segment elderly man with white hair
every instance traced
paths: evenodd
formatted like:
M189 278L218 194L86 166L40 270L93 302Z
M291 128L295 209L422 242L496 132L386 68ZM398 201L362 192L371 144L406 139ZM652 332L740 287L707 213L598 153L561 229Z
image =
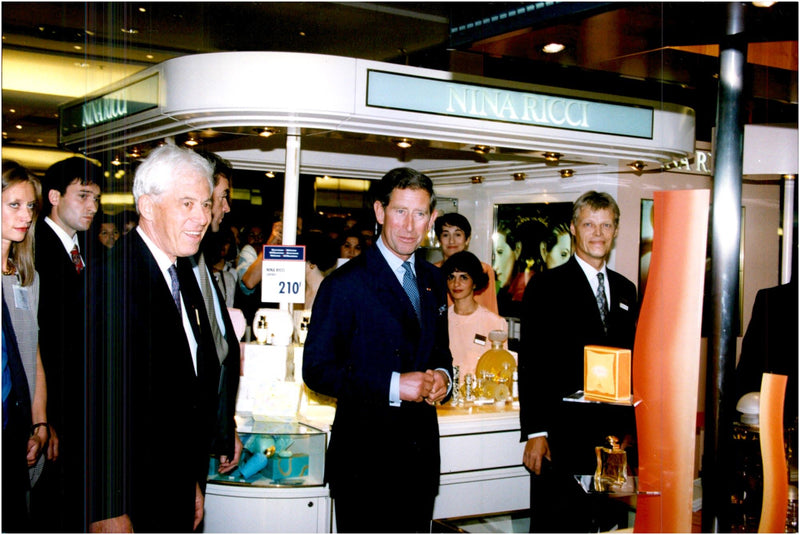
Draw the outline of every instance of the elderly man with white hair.
M202 520L205 484L210 455L224 455L211 450L216 431L220 367L200 290L188 259L197 252L211 219L213 168L203 157L189 150L167 144L154 150L136 171L133 189L140 224L112 250L115 254L107 269L93 278L94 306L92 326L95 332L92 369L95 378L88 405L93 414L93 451L90 468L93 484L90 531L127 531L192 532Z

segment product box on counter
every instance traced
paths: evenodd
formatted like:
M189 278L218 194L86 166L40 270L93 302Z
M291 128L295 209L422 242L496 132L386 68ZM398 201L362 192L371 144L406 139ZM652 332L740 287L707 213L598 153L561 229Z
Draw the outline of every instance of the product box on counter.
M586 400L612 402L629 401L631 397L631 351L627 349L592 345L587 345L584 349L584 396Z

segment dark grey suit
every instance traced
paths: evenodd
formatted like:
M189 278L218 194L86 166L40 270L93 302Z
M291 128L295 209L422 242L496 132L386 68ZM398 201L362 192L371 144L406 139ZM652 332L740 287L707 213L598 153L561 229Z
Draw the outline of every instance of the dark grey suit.
M322 283L315 299L309 332L304 351L303 379L311 389L338 399L326 464L326 477L334 499L360 505L359 519L342 518L343 510L336 507L340 527L364 520L356 529L399 531L413 531L431 519L434 498L438 491L440 466L438 421L435 407L422 403L402 402L398 408L388 405L391 374L442 368L452 376L452 362L448 340L446 292L443 277L435 266L417 257L415 267L421 301L422 319L418 321L409 299L376 244L328 276Z
M622 439L625 435L634 433L635 421L632 407L580 404L561 401L564 397L583 389L583 348L587 345L600 345L632 349L638 311L635 285L621 275L607 268L610 291L608 333L604 332L595 296L585 275L574 255L566 264L533 276L524 294L519 361L519 381L521 440L526 441L531 433L547 432L553 464L542 471L554 470L568 479L575 474L593 474L596 465L595 446L602 444L605 436L613 434ZM536 527L539 515L553 513L555 524L542 527L543 531L565 529L569 531L580 530L584 527L567 522L577 518L574 511L563 518L554 507L535 499L542 494L555 498L557 502L569 503L569 487L543 490L541 485L531 491L532 529Z
M93 410L93 521L129 514L135 531L192 532L196 484L205 487L212 440L216 433L220 369L201 295L188 258L178 259L181 294L198 343L196 373L180 315L174 303L170 289L152 254L137 231L133 231L116 246L107 270L97 273L91 286L92 296L98 304L94 321L97 337L92 348L94 379L90 404Z

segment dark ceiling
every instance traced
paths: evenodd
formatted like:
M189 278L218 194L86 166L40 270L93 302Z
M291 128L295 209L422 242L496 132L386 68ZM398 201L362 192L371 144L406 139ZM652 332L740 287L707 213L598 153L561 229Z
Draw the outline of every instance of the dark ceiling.
M124 3L44 2L2 2L3 49L53 54L82 61L99 60L146 66L180 55L210 52L254 50L293 51L348 56L555 86L634 96L689 105L697 111L697 139L709 141L716 111L718 61L716 46L725 38L726 4L717 2L619 3L544 2L526 3L459 2L390 2L368 3L322 2L128 2ZM745 39L750 45L745 85L745 123L797 125L797 57L798 3L785 1L764 9L745 3ZM4 90L3 95L3 136L5 145L56 147L57 106L72 98ZM563 53L550 55L541 52L542 45L555 40L567 45ZM11 116L10 106L24 110Z

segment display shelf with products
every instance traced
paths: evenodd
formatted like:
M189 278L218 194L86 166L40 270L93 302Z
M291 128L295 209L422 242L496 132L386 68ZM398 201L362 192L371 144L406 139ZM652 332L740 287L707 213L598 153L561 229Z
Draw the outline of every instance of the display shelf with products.
M224 484L269 487L318 486L323 485L324 467L324 460L327 438L324 432L310 426L297 422L259 420L252 417L246 418L237 417L242 423L238 425L238 432L243 445L243 449L239 465L230 474L221 474L217 472L218 462L213 458L209 470L209 482Z

